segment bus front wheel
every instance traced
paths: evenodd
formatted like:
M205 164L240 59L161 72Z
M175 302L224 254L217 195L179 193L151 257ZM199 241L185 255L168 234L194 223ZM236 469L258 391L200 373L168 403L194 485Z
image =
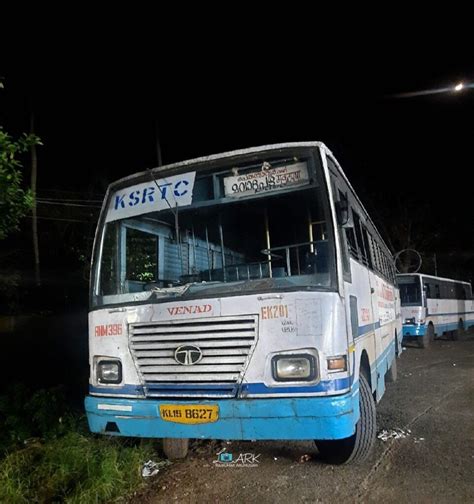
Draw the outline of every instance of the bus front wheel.
M361 374L359 378L359 396L360 418L356 426L356 430L355 434L348 438L339 440L315 440L316 445L323 460L332 464L343 464L354 463L362 461L368 456L374 444L376 437L376 417L375 402L368 383L367 379Z
M187 455L189 447L189 439L183 438L163 438L163 451L166 456L169 460L177 460L185 458Z

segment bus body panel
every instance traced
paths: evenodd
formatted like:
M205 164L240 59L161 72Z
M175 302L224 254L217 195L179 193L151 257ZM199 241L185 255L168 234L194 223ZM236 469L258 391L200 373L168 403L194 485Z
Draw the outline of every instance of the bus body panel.
M326 395L332 393L347 392L352 382L349 372L329 373L326 367L327 357L347 354L348 348L346 339L334 338L333 334L346 334L346 323L343 305L338 293L320 292L298 292L276 295L271 293L265 294L149 304L123 308L118 313L116 309L95 310L89 314L90 340L90 365L93 370L97 356L122 358L123 376L123 385L101 387L95 375L91 373L91 387L104 393L117 394L121 389L130 391L130 387L144 385L131 354L129 344L129 326L140 321L158 322L193 321L201 323L207 319L217 321L223 317L256 316L258 331L255 345L241 381L240 395L247 397L266 395L279 395L293 393ZM318 364L318 379L316 383L307 384L279 383L272 378L270 360L273 354L297 351L309 348L317 354ZM101 335L102 329L116 326L121 328L115 331L120 334Z

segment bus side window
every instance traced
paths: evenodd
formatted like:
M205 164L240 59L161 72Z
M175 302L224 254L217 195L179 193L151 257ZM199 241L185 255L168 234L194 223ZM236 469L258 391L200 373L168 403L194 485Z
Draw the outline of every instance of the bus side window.
M386 270L386 279L389 280L390 280L390 263L389 259L388 254L385 253L384 258L385 256Z
M377 272L379 268L378 264L377 245L376 241L375 240L372 236L370 236L371 248L373 259L373 269Z
M362 226L362 230L364 245L366 253L367 263L370 269L373 269L373 265L370 247L369 241L369 237L368 232L365 226Z
M435 284L435 295L434 297L438 299L442 298L441 297L441 291L440 286L439 284Z
M456 284L450 284L450 299L455 299L457 298L456 291Z
M344 280L350 282L352 281L351 275L349 253L348 255L348 250L350 247L347 237L344 233L344 228L339 225L338 228L339 235L341 246L341 255L343 268L343 272ZM333 193L338 195L340 201L344 199L347 200L347 196L340 190L336 191L336 187L333 180ZM346 231L348 230L346 227Z
M354 227L347 227L349 228L345 228L345 232L346 238L347 243L350 254L353 258L357 260L359 259L358 254L358 246L354 230ZM354 214L352 208L349 209L350 213L351 211L353 216Z
M355 233L357 241L359 248L359 257L363 264L367 265L367 254L365 249L364 244L360 219L356 212L352 211L354 224Z
M382 263L382 276L385 277L387 276L386 266L386 258L385 254L382 249L381 251Z
M471 286L470 285L466 285L464 286L465 294L465 299L469 300L472 299L471 288Z
M381 251L378 243L375 240L375 248L377 259L377 270L381 275L382 273L382 266Z
M432 299L431 291L431 287L429 283L425 283L424 286L424 287L426 294L426 298Z

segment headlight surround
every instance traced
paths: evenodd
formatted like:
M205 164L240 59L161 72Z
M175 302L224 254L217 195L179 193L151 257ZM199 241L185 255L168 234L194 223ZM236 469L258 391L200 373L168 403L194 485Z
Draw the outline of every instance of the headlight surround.
M98 383L103 384L118 384L122 382L122 365L120 360L112 360L101 360L97 362L97 377Z
M316 358L310 354L298 354L286 355L277 355L272 358L272 372L274 380L282 382L293 381L303 381L307 382L314 381L317 376Z

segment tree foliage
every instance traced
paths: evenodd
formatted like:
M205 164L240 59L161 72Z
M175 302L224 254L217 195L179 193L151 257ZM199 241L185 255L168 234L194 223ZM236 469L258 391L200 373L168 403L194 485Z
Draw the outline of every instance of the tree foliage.
M34 202L34 196L31 190L26 190L22 188L22 165L18 157L23 153L26 152L34 145L41 145L41 141L36 135L30 134L23 134L16 142L0 125L0 240L5 239L9 233L18 229L21 218L24 217L31 208Z

